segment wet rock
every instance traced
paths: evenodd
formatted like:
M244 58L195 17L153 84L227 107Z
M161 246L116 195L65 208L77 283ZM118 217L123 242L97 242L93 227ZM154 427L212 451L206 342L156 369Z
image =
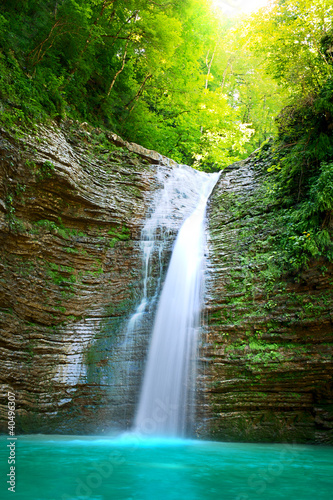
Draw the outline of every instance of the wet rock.
M16 137L2 129L0 136L0 318L1 330L0 353L0 391L1 431L7 432L7 391L15 393L17 402L16 432L98 432L118 417L103 379L114 367L104 339L113 345L140 297L142 283L139 241L141 230L153 192L158 186L155 166L127 148L120 149L106 139L100 145L100 135L88 130L86 123L79 128L68 122L61 127L41 127L32 134Z
M279 207L268 207L265 202L266 172L253 158L234 164L223 172L211 198L209 213L209 273L205 316L206 324L201 348L199 384L201 388L198 404L198 420L203 421L197 431L199 436L227 441L282 441L320 443L332 443L333 395L333 372L332 355L333 335L332 312L333 308L332 275L333 266L327 262L312 262L310 268L299 275L283 275L272 263L270 239L276 232L285 230L278 222Z
M142 266L139 238L153 194L162 185L156 174L158 164L164 164L166 171L173 168L173 162L154 152L83 124L64 123L59 127L41 127L32 133L19 136L0 130L0 431L7 432L8 391L15 393L17 401L17 432L101 433L130 424L137 400L139 383L145 359L148 324L144 324L131 354L137 374L129 386L110 384L119 370L119 360L123 351L122 336L129 317L139 303L142 292ZM274 220L279 207L264 202L265 174L252 158L229 167L223 172L211 198L209 212L209 259L204 330L201 343L198 382L197 434L208 439L332 443L333 402L332 365L333 320L332 265L316 261L302 275L279 275L269 259L270 239L280 229ZM175 214L173 228L166 254L165 270L172 242L182 219Z

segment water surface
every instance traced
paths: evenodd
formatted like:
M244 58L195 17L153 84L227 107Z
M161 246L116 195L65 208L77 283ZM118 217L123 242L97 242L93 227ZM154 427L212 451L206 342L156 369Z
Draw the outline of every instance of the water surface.
M0 498L11 498L18 500L201 500L223 499L228 500L308 500L331 500L333 496L333 448L309 446L223 443L182 440L147 440L140 437L131 437L116 439L91 437L37 436L18 436L16 444L16 494L7 491L6 476L9 472L7 444L7 436L0 439L0 465L1 489Z

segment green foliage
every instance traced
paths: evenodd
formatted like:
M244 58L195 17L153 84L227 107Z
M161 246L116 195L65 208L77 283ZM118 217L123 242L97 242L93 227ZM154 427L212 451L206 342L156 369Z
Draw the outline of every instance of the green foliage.
M53 221L52 221L45 219L36 221L34 225L39 228L42 228L48 231L53 232L51 231L56 231L59 229L59 225Z
M277 228L276 233L269 243L272 261L281 270L286 267L288 269L299 269L307 265L311 260L321 258L333 260L332 226L333 174L333 163L321 162L318 168L310 168L302 170L298 163L300 158L293 149L297 149L297 144L288 152L284 149L276 149L284 146L277 140L265 159L265 165L270 165L278 159L278 163L282 166L278 169L266 168L269 173L267 184L266 204L276 206L280 209L273 214L273 224ZM262 161L263 156L260 152L256 157Z
M129 240L130 238L130 231L126 226L122 226L121 229L112 229L108 231L108 235L115 237L119 240Z
M42 230L49 232L54 233L67 240L73 237L79 237L79 231L70 229L65 227L61 219L62 218L58 218L57 222L50 220L46 219L42 219L38 221L34 222L31 231L32 234L38 234ZM83 237L86 236L83 232L82 234Z
M35 172L37 181L41 181L52 177L55 168L51 161L45 161L45 162L35 169Z
M70 283L76 283L76 277L74 273L74 269L69 267L56 264L52 262L45 263L46 268L46 272L47 276L51 279L54 284L58 286L70 286Z
M332 20L333 6L331 0L285 0L272 3L270 7L256 15L249 21L244 22L244 37L246 29L250 36L248 42L251 47L259 54L265 53L265 64L268 71L288 92L292 96L305 96L314 91L318 91L331 75L330 60L327 56L330 45L330 30L332 30Z
M281 265L298 269L307 265L311 259L333 259L332 231L333 189L333 63L331 50L333 46L333 7L330 0L286 0L275 3L245 24L250 34L248 45L259 54L266 56L266 69L280 85L284 87L289 97L288 105L283 108L277 118L277 136L273 145L263 149L258 156L259 161L265 160L270 178L268 193L269 204L279 204L283 207L276 222L281 229L271 243L276 254L276 259Z
M323 213L327 214L333 210L333 163L322 162L320 168L319 176L315 178L311 185L309 192L310 198L309 203L308 203L311 215L315 215L317 213Z
M130 231L126 226L122 226L121 229L119 229L115 228L108 231L108 235L112 237L111 238L108 243L109 247L113 248L118 241L126 241L130 239L131 235Z
M282 360L285 358L285 353L280 350L280 346L275 343L269 343L252 336L244 341L240 341L230 344L225 348L225 352L228 352L231 359L236 359L240 356L244 359L251 362L252 367L254 363L269 363Z
M249 54L237 33L232 31L232 23L213 12L212 0L173 0L163 3L146 0L84 0L80 2L48 0L10 1L4 0L0 8L0 122L5 125L31 127L35 121L45 120L47 116L59 120L67 117L117 132L125 138L156 150L181 162L191 164L205 170L216 170L245 156L262 142L273 131L274 125L270 115L280 103L276 86L260 69L259 58L254 65Z

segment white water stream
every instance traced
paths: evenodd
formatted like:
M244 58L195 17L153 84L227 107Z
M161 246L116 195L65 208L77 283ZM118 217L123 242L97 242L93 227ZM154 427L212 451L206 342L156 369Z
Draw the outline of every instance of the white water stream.
M143 230L144 276L144 287L142 300L130 322L128 331L132 333L133 329L147 309L149 301L147 291L151 262L151 257L156 249L161 253L164 239L157 235L162 229L171 231L179 217L186 218L179 231L172 253L171 259L159 301L150 344L141 394L134 426L136 432L161 436L181 436L186 432L187 419L195 381L195 360L198 330L200 325L204 271L205 233L205 216L207 200L220 174L206 174L183 166L173 169L162 190L155 198L155 207ZM156 301L156 295L151 301Z

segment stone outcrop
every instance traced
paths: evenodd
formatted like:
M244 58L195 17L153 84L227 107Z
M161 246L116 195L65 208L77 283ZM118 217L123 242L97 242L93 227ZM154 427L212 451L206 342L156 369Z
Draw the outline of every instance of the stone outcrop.
M155 190L159 187L156 165L164 164L167 171L175 166L173 162L154 152L83 124L64 123L59 127L38 128L30 134L21 135L0 130L0 360L0 432L7 432L8 392L15 393L17 402L16 422L17 432L104 433L115 427L127 426L132 419L145 357L148 327L144 324L132 352L124 351L126 323L142 296L142 271L140 233ZM279 207L268 205L265 197L267 169L254 157L229 167L223 172L211 198L209 209L209 260L204 331L200 350L199 391L196 435L211 439L239 441L287 441L332 443L333 413L332 354L333 323L332 264L316 262L300 275L282 275L273 262L270 243L277 231L283 231L278 219ZM121 365L127 356L136 375L129 385ZM170 243L166 247L165 268L170 254ZM171 241L181 221L176 218ZM149 285L154 289L154 276Z
M275 441L333 443L333 366L332 362L333 320L332 265L327 262L315 262L304 272L281 276L281 270L275 265L270 242L278 231L285 231L278 214L282 207L267 205L265 193L272 181L267 176L267 167L254 156L246 161L237 163L223 171L212 195L208 214L210 231L209 251L210 265L207 287L206 331L201 348L201 375L200 382L202 389L198 411L199 421L206 423L198 427L198 435L225 441Z
M16 423L18 432L102 432L108 424L132 418L134 400L127 404L128 396L121 387L114 393L108 389L110 372L117 371L117 359L112 358L109 347L120 342L119 335L140 297L142 282L142 268L139 238L151 196L157 186L155 165L164 159L160 155L135 145L121 142L118 137L107 137L99 131L68 123L61 127L40 127L30 135L11 134L1 129L0 136L1 178L0 193L0 312L1 334L0 352L1 406L1 431L5 432L7 423L7 391L15 393L17 401Z

